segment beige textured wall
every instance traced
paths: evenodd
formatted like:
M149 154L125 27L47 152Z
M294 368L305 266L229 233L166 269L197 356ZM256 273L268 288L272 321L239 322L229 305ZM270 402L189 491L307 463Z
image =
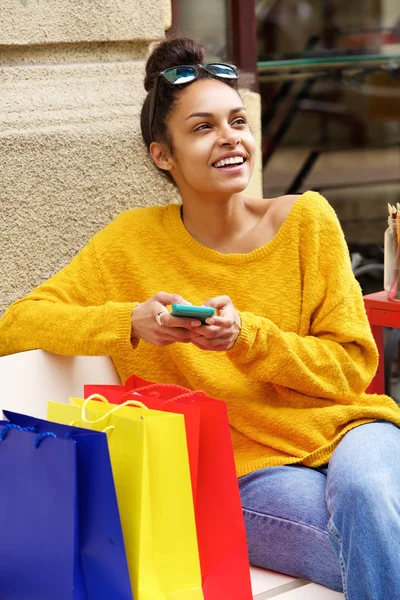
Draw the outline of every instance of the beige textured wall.
M53 274L72 258L93 234L123 210L136 206L165 203L178 200L174 188L156 171L144 148L139 131L139 114L144 95L143 70L150 43L164 35L164 27L170 23L171 12L168 0L54 0L1 0L0 9L0 313L13 301ZM259 97L245 91L244 99L250 111L253 130L259 132ZM251 195L261 196L261 169L259 166L248 190Z
M250 126L257 143L257 152L255 165L252 178L245 192L248 195L253 198L262 198L263 194L262 171L261 136L261 98L259 94L243 88L240 92L249 117Z

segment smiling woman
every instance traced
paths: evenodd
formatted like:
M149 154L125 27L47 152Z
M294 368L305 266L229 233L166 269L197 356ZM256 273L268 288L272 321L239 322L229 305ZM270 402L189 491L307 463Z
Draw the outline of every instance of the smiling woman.
M142 134L147 147L157 167L173 181L179 190L183 202L182 213L185 225L195 239L217 250L230 253L255 247L261 243L257 234L255 245L249 244L248 230L255 227L259 218L250 200L237 196L247 187L254 167L255 153L255 143L249 125L245 108L238 92L238 73L235 66L222 63L204 63L204 47L189 38L167 39L157 46L147 63L145 85L148 94L143 105L141 117ZM264 229L265 237L261 242L266 242L271 236L270 227ZM199 216L207 206L207 213L201 225ZM211 211L216 213L210 226ZM231 215L229 221L225 217L227 211ZM220 198L215 202L215 193Z
M254 163L255 143L248 124L245 108L238 105L240 99L237 92L223 82L212 79L201 79L193 83L180 93L184 95L184 102L179 102L169 117L168 122L170 144L164 141L155 141L151 144L150 153L158 167L169 172L180 190L184 206L192 201L186 201L187 193L191 196L218 191L228 194L240 193L246 188L250 179Z
M187 38L179 38L163 42L155 50L147 63L145 85L148 94L142 108L141 123L143 138L157 166L171 179L177 184L176 178L171 171L171 164L159 161L161 156L173 154L174 145L170 132L185 129L189 132L199 132L211 128L211 121L216 124L216 119L228 121L238 140L238 131L248 129L244 106L237 91L238 72L235 66L222 63L212 63L204 64L204 50L202 46ZM208 105L215 110L213 102L219 97L222 103L229 97L230 106L223 105L223 114L218 115L206 109ZM202 96L195 98L201 81L207 81L207 85L202 87ZM213 81L222 84L223 88L208 85ZM192 94L186 95L186 90L189 86L195 88ZM180 99L185 92L185 100L182 113ZM174 117L179 113L177 122L168 122ZM152 142L158 142L161 146L152 147ZM232 90L231 95L227 97L228 87Z
M133 373L142 378L201 390L227 403L237 471L245 517L250 558L253 564L318 582L337 590L346 589L348 599L400 597L400 573L398 567L400 472L400 410L389 397L365 394L377 366L377 353L365 313L361 291L353 275L347 247L335 213L325 199L315 192L269 199L250 199L244 193L254 166L255 144L237 87L237 69L231 65L204 62L204 49L191 39L168 39L155 48L147 63L145 85L147 93L141 116L142 135L155 165L175 182L183 203L126 211L92 238L68 266L9 308L0 322L0 354L39 348L62 355L110 355L123 382ZM171 304L202 305L216 310L204 323L193 317L174 316L167 308Z

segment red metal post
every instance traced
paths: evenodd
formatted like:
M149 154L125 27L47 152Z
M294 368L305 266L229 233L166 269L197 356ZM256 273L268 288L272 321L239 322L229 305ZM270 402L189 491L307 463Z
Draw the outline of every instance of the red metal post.
M384 355L384 344L383 327L400 328L400 302L388 301L386 292L383 291L364 296L364 303L367 315L374 338L378 349L379 357L379 362L377 372L373 380L367 390L368 393L374 393L383 394L385 390Z
M258 91L256 33L255 0L230 0L231 9L232 55L233 62L239 69L241 73L241 79L242 85L254 91Z

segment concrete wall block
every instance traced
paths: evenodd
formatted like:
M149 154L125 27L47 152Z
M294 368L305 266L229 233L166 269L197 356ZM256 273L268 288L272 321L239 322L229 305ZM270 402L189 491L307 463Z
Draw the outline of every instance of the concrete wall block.
M171 0L164 0L164 28L166 32L172 25L172 7Z
M261 132L261 98L259 94L246 89L241 89L240 94L247 112L250 126L256 142L256 147L257 151L255 164L253 174L250 182L245 192L249 196L255 198L263 198L263 180L262 165L261 142L262 133Z
M92 0L1 0L0 9L0 45L26 45L96 41L149 40L159 39L164 36L165 10L164 2L157 1L147 2L140 0L101 0L101 2Z
M106 120L96 128L74 124L54 128L44 128L36 134L1 137L2 187L0 194L1 228L0 239L0 311L14 300L24 295L61 268L85 245L91 236L107 224L123 210L140 206L172 202L178 199L172 186L159 174L146 154L139 133L133 133L130 120Z
M0 201L0 313L14 300L24 295L67 263L92 235L125 209L137 206L174 202L178 199L175 189L156 169L146 151L139 130L139 116L144 94L142 81L144 62L133 62L84 65L58 65L8 68L0 69L0 166L1 174Z
M132 125L136 130L138 116L145 93L143 86L143 75L144 63L139 61L97 64L71 64L4 67L0 69L0 135L32 130L40 134L40 129L82 123L100 123L106 119L133 119Z

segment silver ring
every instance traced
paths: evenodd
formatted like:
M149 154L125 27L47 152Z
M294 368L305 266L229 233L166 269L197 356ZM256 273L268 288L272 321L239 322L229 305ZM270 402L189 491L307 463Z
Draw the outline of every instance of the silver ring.
M162 315L167 311L163 311L159 313L158 313L155 318L159 326L164 326L161 320L161 315Z

